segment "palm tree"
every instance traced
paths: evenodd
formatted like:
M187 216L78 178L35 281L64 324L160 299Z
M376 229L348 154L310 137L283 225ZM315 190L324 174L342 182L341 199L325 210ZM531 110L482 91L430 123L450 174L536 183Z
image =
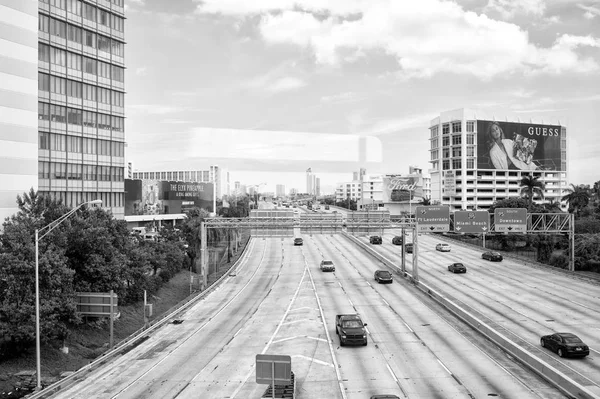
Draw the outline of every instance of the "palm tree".
M528 210L531 210L533 203L533 198L538 194L543 200L545 186L544 182L540 181L538 177L533 177L533 174L528 176L523 176L520 183L521 191L521 196L528 199Z
M590 198L589 187L584 185L577 185L571 184L571 188L564 190L569 193L561 198L569 204L569 211L578 215L581 209L585 208L589 204Z
M430 198L423 198L421 201L420 205L426 206L431 205L431 201Z

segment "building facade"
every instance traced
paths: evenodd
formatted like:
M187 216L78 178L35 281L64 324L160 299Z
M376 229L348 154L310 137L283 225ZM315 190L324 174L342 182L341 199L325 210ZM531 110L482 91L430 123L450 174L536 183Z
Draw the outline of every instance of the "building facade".
M101 199L103 207L110 209L115 217L124 217L125 138L124 123L125 72L124 51L125 44L124 27L124 0L38 0L38 133L38 185L40 193L62 199L66 205L73 207L85 201Z
M0 0L0 22L2 29L0 36L0 227L5 218L17 212L16 196L28 192L30 188L38 190L38 137L37 124L38 93L37 88L38 70L38 0Z
M560 202L568 187L567 138L567 128L559 124L525 123L518 121L497 121L493 118L488 118L469 109L458 109L442 113L431 121L430 128L431 198L433 203L449 205L452 210L463 209L488 209L496 201L520 196L520 182L522 177L533 175L545 183L544 199L536 199L537 202ZM567 210L566 203L561 203L561 209Z
M362 198L362 185L361 181L352 181L348 182L337 183L336 187L335 196L335 202L343 201L349 199L356 201Z
M144 171L136 170L133 174L133 179L154 180L179 181L182 182L215 182L216 188L216 194L217 198L222 198L223 196L231 194L230 189L229 173L227 170L215 165L211 165L208 170L167 171ZM236 190L241 187L237 181L236 183Z
M276 196L281 198L285 197L286 194L285 185L281 184L277 184L276 187Z

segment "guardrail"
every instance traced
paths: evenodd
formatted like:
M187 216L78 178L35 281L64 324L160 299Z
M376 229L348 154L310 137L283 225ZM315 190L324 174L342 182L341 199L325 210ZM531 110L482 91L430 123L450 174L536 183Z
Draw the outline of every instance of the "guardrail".
M485 316L478 316L473 309L463 304L459 305L445 294L420 281L414 285L463 321L509 353L528 368L565 393L575 398L590 399L600 399L600 387L591 381L587 380L587 385L578 382L547 362L541 359L529 350L518 344L512 339L501 333L492 327L490 322L484 320ZM355 243L363 250L401 275L402 271L393 262L382 255L357 238L347 233L342 233L346 238ZM414 283L411 273L405 272L404 276Z
M82 375L95 369L111 360L119 354L127 352L129 347L133 346L146 336L163 326L174 317L178 314L188 309L214 290L229 274L233 270L248 256L248 247L251 241L248 241L240 256L237 260L220 278L216 280L204 290L190 298L178 308L152 321L150 325L137 331L117 344L115 348L107 352L89 364L76 371L72 374L62 379L38 392L35 392L31 395L27 396L28 399L40 399L45 398L58 392L84 376Z

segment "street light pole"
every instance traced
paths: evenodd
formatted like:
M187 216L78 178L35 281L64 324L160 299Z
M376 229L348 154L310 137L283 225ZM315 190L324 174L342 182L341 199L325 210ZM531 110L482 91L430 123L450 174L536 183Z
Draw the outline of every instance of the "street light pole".
M35 229L35 297L36 319L36 367L37 381L36 390L41 390L41 356L40 333L40 303L39 280L39 241L47 235L65 220L76 212L78 209L87 204L101 204L102 200L97 199L92 201L84 202L62 216L40 229ZM40 236L40 232L44 233Z

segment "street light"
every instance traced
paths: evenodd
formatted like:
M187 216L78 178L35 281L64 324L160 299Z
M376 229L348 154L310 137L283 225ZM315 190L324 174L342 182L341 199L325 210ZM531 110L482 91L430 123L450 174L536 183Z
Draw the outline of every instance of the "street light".
M36 295L35 299L36 303L36 363L37 383L36 390L41 390L41 364L40 341L40 312L39 277L39 241L47 235L65 220L75 213L78 209L87 204L101 204L102 200L99 199L90 201L81 204L52 222L40 229L35 229L35 289ZM43 232L41 236L39 234Z

